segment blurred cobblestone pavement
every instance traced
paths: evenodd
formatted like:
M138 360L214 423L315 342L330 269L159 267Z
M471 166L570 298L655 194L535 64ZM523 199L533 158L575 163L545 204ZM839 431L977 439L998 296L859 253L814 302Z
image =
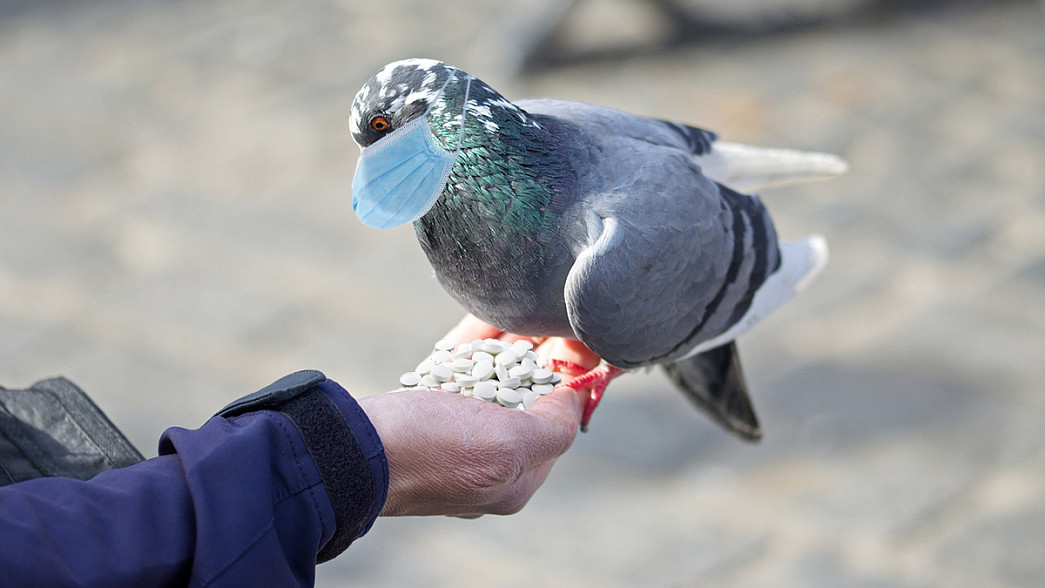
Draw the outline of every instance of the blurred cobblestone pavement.
M507 518L383 520L342 558L319 568L321 586L1043 586L1045 576L1045 9L1033 2L941 3L933 11L904 11L767 34L663 46L664 20L644 4L624 0L578 3L560 33L562 62L523 78L512 74L511 30L526 24L494 0L432 3L385 0L377 10L349 0L184 2L111 0L90 2L0 2L0 384L18 386L61 373L84 387L147 455L166 426L197 426L222 405L292 370L317 367L362 395L389 389L461 313L435 282L410 230L367 231L351 215L349 186L358 152L347 132L348 103L375 68L396 58L430 55L463 66L513 98L545 95L584 100L706 126L737 142L832 151L847 157L853 171L839 180L765 193L784 237L823 232L832 246L832 264L812 288L742 340L745 364L767 435L759 446L744 446L692 410L659 373L626 377L613 386L591 425L524 512Z

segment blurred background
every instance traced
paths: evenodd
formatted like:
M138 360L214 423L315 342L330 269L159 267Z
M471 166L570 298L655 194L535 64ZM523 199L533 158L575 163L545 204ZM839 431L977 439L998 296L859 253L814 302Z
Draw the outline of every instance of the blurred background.
M733 142L837 152L852 165L843 178L763 193L784 239L822 232L831 244L832 262L814 286L741 340L745 367L766 434L758 446L734 440L689 406L658 371L615 381L592 423L524 511L512 517L383 519L340 559L319 568L320 586L1045 586L1045 98L1045 9L1032 1L712 0L463 1L459 2L308 0L297 1L0 0L0 385L21 388L48 376L65 375L85 389L147 456L166 426L196 427L227 402L294 370L316 367L360 395L390 390L462 313L438 285L409 227L386 231L364 229L350 211L350 186L358 151L348 133L348 106L359 87L381 64L414 55L442 59L474 73L512 99L549 96L587 101L709 128Z

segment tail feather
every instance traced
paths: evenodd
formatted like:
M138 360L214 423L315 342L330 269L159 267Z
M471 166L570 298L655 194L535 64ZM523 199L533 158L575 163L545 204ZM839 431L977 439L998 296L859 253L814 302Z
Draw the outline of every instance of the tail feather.
M761 440L762 432L748 393L735 343L731 342L700 354L662 365L669 377L684 394L715 421L732 433L747 441Z
M845 161L831 154L784 149L763 148L725 142L714 142L710 152L693 157L706 176L719 183L741 192L755 192L767 187L799 182L830 178L845 173L849 167Z

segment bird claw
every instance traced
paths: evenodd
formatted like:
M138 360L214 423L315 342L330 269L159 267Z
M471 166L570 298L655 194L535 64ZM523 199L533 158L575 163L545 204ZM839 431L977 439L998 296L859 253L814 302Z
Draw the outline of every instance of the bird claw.
M593 412L600 402L609 383L614 379L625 372L626 370L604 363L588 371L574 363L560 360L552 360L555 371L576 377L569 382L560 385L575 390L580 390L584 388L590 388L590 394L582 414L581 425L581 431L586 432Z

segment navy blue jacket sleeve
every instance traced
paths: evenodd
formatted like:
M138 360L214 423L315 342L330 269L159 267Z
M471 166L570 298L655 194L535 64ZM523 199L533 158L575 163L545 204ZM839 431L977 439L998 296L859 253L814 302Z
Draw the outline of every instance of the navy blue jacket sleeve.
M129 467L105 472L86 482L59 478L36 479L0 488L0 586L172 586L312 586L316 562L334 557L370 528L383 506L387 489L387 466L378 436L359 406L341 387L316 372L299 372L227 407L197 430L169 429L160 440L160 456Z

